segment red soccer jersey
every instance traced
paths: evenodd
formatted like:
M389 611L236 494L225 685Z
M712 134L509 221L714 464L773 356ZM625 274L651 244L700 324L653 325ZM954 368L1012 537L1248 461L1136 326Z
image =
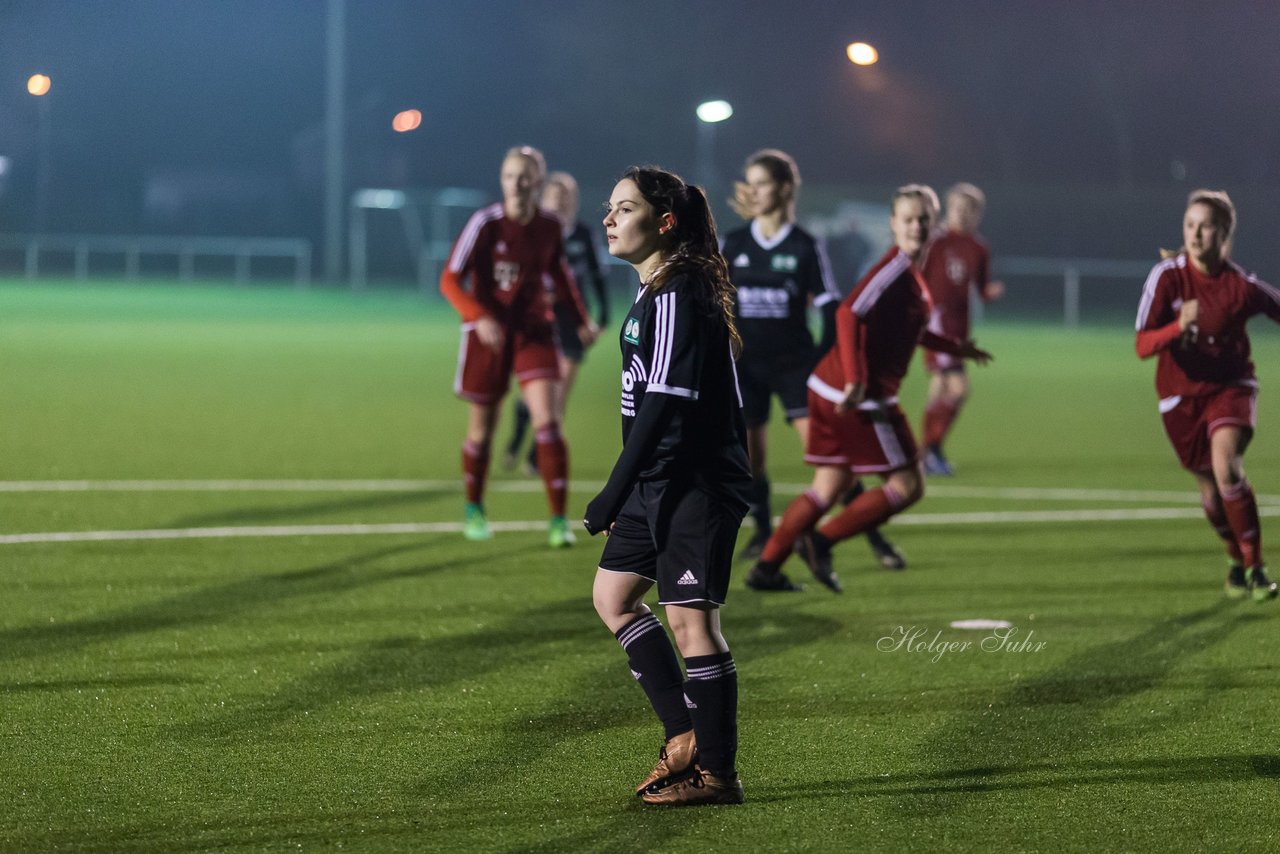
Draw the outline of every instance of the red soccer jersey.
M970 330L970 292L974 290L986 301L985 291L989 274L989 252L985 243L978 237L954 230L947 230L934 237L927 247L920 265L921 273L933 303L933 309L929 322L929 329L938 334L962 340L968 339Z
M553 318L544 283L544 276L550 277L555 302L567 303L581 324L587 323L587 314L580 295L565 261L560 220L539 210L528 223L523 225L505 215L502 205L498 203L477 211L469 220L456 242L441 280L441 290L465 321L470 322L487 315L508 328L535 328L551 325Z
M915 349L924 333L931 306L926 286L909 258L894 246L877 262L841 303L837 312L837 343L820 361L811 375L810 388L827 399L838 400L845 383L859 383L864 386L866 399L884 399L895 395L908 368Z
M1280 323L1280 291L1228 260L1218 275L1211 277L1198 273L1184 252L1157 264L1146 279L1137 316L1137 352L1143 358L1158 354L1156 388L1160 397L1211 395L1227 385L1257 385L1246 323L1253 315L1266 314ZM1194 299L1199 301L1198 321L1185 334L1179 331L1179 311L1184 302Z

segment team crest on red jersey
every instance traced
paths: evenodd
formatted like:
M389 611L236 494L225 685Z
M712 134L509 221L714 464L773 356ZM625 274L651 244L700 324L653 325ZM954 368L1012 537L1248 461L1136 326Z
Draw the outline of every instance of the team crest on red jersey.
M494 279L500 289L504 291L511 290L518 281L520 265L518 263L509 261L496 261L494 264Z

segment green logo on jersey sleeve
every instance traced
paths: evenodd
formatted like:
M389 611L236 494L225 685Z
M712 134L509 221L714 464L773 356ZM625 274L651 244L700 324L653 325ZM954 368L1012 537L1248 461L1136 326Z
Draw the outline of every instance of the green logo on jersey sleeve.
M640 321L633 317L628 317L623 328L623 337L625 341L634 345L639 345L640 329Z

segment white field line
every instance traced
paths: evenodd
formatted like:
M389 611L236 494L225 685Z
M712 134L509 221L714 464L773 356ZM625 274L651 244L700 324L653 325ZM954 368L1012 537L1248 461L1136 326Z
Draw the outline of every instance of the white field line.
M85 492L461 492L461 480L363 479L217 479L213 480L50 480L0 481L0 493ZM1161 502L1199 505L1199 495L1193 491L1172 491L1015 487L973 487L931 483L927 490L929 495L944 498L980 498L991 499L1134 503ZM540 480L532 479L489 481L488 491L503 493L541 493L544 488ZM805 483L774 483L773 490L780 494L798 494L809 487ZM572 481L569 488L575 492L590 492L602 487L599 481ZM1280 496L1257 495L1259 504L1280 504Z
M333 536L416 534L456 534L462 532L462 524L455 522L432 523L344 524L297 526L259 526L134 530L56 532L0 535L0 545L36 543L56 543L225 538ZM977 512L965 513L905 514L894 519L894 525L929 526L984 524L1019 524L1087 522L1149 521L1200 518L1202 511L1186 508L1136 508L1109 510ZM546 521L514 521L510 522L492 522L490 526L495 532L530 532L546 530ZM1262 516L1280 516L1280 507L1259 507Z

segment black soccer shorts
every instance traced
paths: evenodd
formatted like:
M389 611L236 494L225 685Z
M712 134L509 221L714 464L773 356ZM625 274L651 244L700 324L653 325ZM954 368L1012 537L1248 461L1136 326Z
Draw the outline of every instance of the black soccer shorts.
M626 500L605 545L599 566L605 571L634 573L657 583L660 605L675 605L705 602L723 605L729 585L734 549L743 514L739 506L699 487L663 481L638 482Z
M812 366L807 362L789 364L785 363L780 364L744 359L737 365L739 386L742 397L744 418L747 428L760 427L768 422L772 395L776 394L781 402L787 421L808 417L807 392L807 382Z

